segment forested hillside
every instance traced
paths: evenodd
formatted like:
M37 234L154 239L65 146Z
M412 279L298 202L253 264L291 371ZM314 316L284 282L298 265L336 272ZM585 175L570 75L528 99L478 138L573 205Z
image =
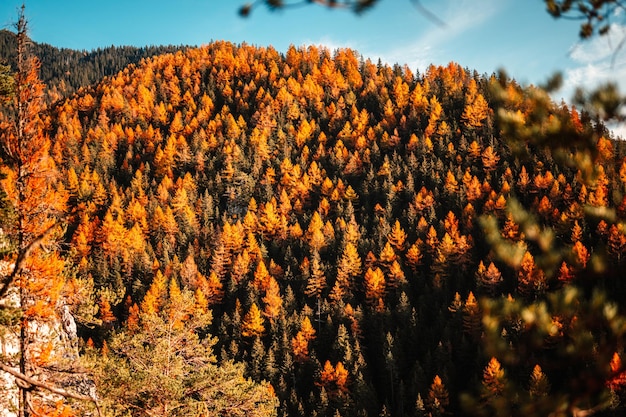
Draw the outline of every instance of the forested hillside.
M67 279L81 295L71 304L84 344L83 353L106 369L96 380L101 397L120 398L119 404L148 401L146 379L114 377L116 365L138 353L127 346L156 344L154 328L190 329L177 343L191 344L191 334L216 336L209 345L220 364L244 362L247 377L270 383L281 416L330 416L541 415L558 401L578 410L610 395L609 413L623 414L624 378L619 328L611 327L610 314L596 316L595 289L604 289L619 314L626 298L622 271L626 250L626 148L590 117L561 103L538 109L535 87L522 88L512 79L473 72L454 63L415 74L409 68L372 63L350 50L329 51L318 47L290 48L284 55L271 48L216 42L204 47L153 56L79 92L53 107L45 121L51 141L50 153L61 172L69 216L61 248L68 260ZM548 147L531 139L549 137L555 120L562 130L589 139L586 144L556 140ZM528 128L527 137L515 142L506 139L506 121ZM144 415L144 404L123 409L134 415ZM145 319L161 312L161 321Z

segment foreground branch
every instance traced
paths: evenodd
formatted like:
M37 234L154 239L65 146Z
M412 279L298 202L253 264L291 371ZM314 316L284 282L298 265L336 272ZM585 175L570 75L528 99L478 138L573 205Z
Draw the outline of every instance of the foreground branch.
M99 405L96 399L91 397L70 392L38 380L32 378L0 362L0 370L6 372L22 381L27 383L35 387L41 388L63 397L83 401L87 401L91 402L95 405L98 415L102 416Z
M270 10L274 10L307 6L311 4L315 4L332 9L350 9L359 14L373 7L380 0L295 0L290 2L286 2L282 0L255 0L239 7L239 14L244 17L250 16L251 10L261 4L265 4ZM443 21L421 4L420 0L411 0L415 8L424 16L440 27L447 27L446 23Z

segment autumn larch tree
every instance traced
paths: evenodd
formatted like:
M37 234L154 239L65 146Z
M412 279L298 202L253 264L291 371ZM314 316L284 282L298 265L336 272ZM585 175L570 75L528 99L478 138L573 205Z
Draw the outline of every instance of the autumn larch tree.
M70 408L64 401L58 401L59 396L92 400L87 396L69 392L56 385L51 369L59 368L63 346L54 334L61 320L65 304L63 300L65 262L60 253L58 244L63 231L62 224L65 215L67 196L59 180L59 174L50 153L50 139L44 132L43 103L44 87L38 76L39 61L28 53L27 23L23 5L17 23L17 71L14 76L12 96L4 104L0 118L0 140L2 155L2 171L5 176L1 183L11 209L11 216L1 225L10 242L11 249L2 261L8 270L0 279L0 299L13 298L17 303L3 303L3 309L14 309L22 317L16 321L19 346L17 357L1 357L0 369L14 377L19 391L19 404L14 404L21 417L52 412L69 412ZM57 395L54 401L50 401L50 392Z

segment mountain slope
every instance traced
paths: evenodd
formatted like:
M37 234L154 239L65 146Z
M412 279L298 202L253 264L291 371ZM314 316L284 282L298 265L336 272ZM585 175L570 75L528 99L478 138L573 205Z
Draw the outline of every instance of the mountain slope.
M554 162L560 156L532 143L515 145L502 140L495 124L494 104L500 99L489 86L496 78L473 73L451 62L447 67L430 67L425 74L413 74L409 69L371 64L349 50L291 49L283 56L273 49L217 42L205 47L151 57L77 94L56 106L50 125L54 157L66 173L73 215L66 237L79 279L93 283L103 319L109 324L95 330L83 329L99 346L108 338L111 328L127 326L159 274L204 295L215 317L210 332L218 337L216 349L221 360L245 361L248 375L270 381L281 403L282 415L379 415L383 409L394 415L458 414L460 392L475 392L485 377L491 353L483 347L484 330L476 297L540 300L575 281L585 283L590 272L586 266L595 247L605 248L602 253L606 267L600 279L615 300L623 299L625 290L617 272L620 268L625 247L623 230L617 218L613 224L589 219L584 215L583 206L615 208L621 217L625 208L619 171L624 166L624 146L603 136L602 125L594 125L574 109L553 106L552 115L593 136L598 179L588 189L579 166L566 166ZM521 358L506 375L527 395L527 382L538 363L550 380L553 392L566 391L579 368L551 360L553 346L566 342L567 337L551 339L533 355L517 351ZM503 79L511 108L521 121L533 115L532 91ZM530 225L553 230L555 247L564 248L555 270ZM481 219L492 219L500 229L501 247L494 244ZM536 214L536 221L507 210L507 202L516 201ZM502 337L506 344L527 336L512 323ZM513 263L497 250L507 244L524 256ZM109 305L114 313L103 318L102 306Z

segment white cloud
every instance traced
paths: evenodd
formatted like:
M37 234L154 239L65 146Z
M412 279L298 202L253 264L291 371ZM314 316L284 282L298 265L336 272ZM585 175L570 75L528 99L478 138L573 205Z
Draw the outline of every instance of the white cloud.
M569 68L565 70L564 85L564 89L573 89L579 86L587 88L592 88L610 80L614 74L611 70L611 66L609 62L601 62L599 63L591 63L581 66L573 68Z
M450 41L470 30L480 26L500 11L507 1L499 0L485 0L481 3L481 7L476 7L476 2L471 0L441 2L448 7L440 10L431 10L434 14L445 23L445 27L434 26L422 35L411 41L405 42L402 46L383 51L366 51L365 55L380 57L384 61L390 64L398 63L402 64L406 63L410 68L426 69L431 63L440 62Z
M428 4L426 9L439 19L445 23L445 27L439 27L434 22L430 22L427 17L421 15L425 29L416 28L414 38L406 39L399 43L393 42L380 46L373 44L369 41L345 40L340 41L327 37L303 41L305 45L318 45L326 47L332 51L338 48L350 48L375 62L379 59L383 62L391 65L395 64L406 65L412 69L424 70L432 63L446 64L449 59L451 41L458 38L471 29L478 28L513 0L483 0L480 7L476 7L476 0L446 0L440 2ZM415 10L416 17L419 11Z
M612 58L615 54L620 52L619 44L624 41L626 34L626 27L618 24L612 24L608 33L603 36L596 36L591 39L579 42L572 46L569 54L570 58L579 63L591 63L601 61L608 58Z
M338 49L344 49L346 48L351 49L359 53L363 53L362 52L359 47L359 43L355 41L350 40L344 41L339 41L326 36L315 40L307 40L302 43L303 46L314 45L328 49L331 53Z
M600 62L590 63L577 67L567 69L564 73L564 83L562 88L557 92L552 95L554 100L558 102L562 99L570 103L576 90L580 87L587 91L590 91L597 87L610 82L616 82L622 95L626 93L626 57L622 57L616 60L613 66L611 63L611 57L607 57ZM608 127L615 135L626 139L626 123L608 125Z
M588 91L608 82L616 82L622 93L626 93L626 49L619 47L620 42L626 39L626 27L614 24L608 35L596 37L587 41L577 43L571 48L569 56L574 64L564 70L564 86L557 94L567 101L571 99L577 87L581 87Z
M553 94L553 99L558 102L561 98L570 103L577 88L582 88L588 92L602 85L610 82L617 83L619 90L622 94L626 94L626 56L618 56L612 65L610 56L598 62L590 63L577 67L567 69L564 73L564 84L560 91ZM626 124L622 123L614 123L607 126L617 136L626 139Z
M626 140L626 125L622 123L623 124L617 125L609 125L608 127L613 133L617 138L621 138L622 140Z

